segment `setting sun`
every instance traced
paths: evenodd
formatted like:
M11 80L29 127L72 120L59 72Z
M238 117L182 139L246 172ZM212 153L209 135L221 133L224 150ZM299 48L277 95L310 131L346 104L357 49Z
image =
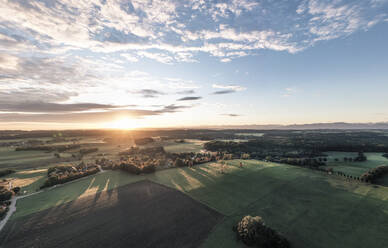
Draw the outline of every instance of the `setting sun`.
M125 118L121 118L114 121L106 124L106 128L119 129L133 129L141 127L140 123L133 119L126 117Z

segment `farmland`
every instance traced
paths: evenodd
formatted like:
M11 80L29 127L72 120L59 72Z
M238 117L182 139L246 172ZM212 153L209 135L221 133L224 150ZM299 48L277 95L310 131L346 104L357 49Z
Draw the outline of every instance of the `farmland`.
M383 165L388 165L388 159L382 156L383 153L366 153L367 161L361 162L345 162L343 157L356 157L358 153L346 152L328 152L328 162L326 167L333 168L334 171L340 171L357 177L368 171L373 168Z
M14 231L8 235L7 230L2 234L4 247L31 247L35 246L44 247L147 247L197 247L206 238L207 234L222 216L214 211L191 199L178 191L146 181L136 183L84 197L76 201L61 205L59 207L42 211L34 215L16 219L12 225Z
M388 189L384 187L375 188L371 186L353 182L345 182L335 177L329 178L321 173L300 168L251 160L243 161L244 165L243 169L238 168L239 160L229 161L225 173L221 175L219 164L211 163L199 167L189 168L169 169L150 175L139 177L128 175L121 172L107 172L72 183L23 199L18 202L18 210L12 218L11 223L39 213L43 210L52 208L59 209L64 208L71 202L81 201L86 196L100 197L99 192L105 192L110 189L117 189L124 185L129 185L136 181L146 179L165 185L183 192L189 196L226 216L221 223L217 225L203 244L203 247L212 247L216 244L220 244L224 247L235 247L242 244L236 243L230 227L242 216L247 214L260 215L272 226L283 233L296 247L362 247L371 242L381 242L375 247L383 247L388 244L388 240L385 235L388 230L388 225L383 221L387 210L384 206L388 196ZM351 231L357 223L362 223L355 234ZM362 232L366 235L356 235Z
M2 147L4 168L13 168L16 172L2 177L5 188L11 181L13 187L21 187L19 196L28 196L17 200L16 209L0 233L0 246L5 247L67 247L76 243L80 247L91 245L95 247L104 246L108 242L117 246L148 247L158 244L162 247L180 247L185 243L189 247L246 247L236 239L231 227L246 215L261 216L267 225L281 233L294 247L308 248L341 247L366 247L370 244L377 248L388 247L387 202L388 198L387 175L379 178L376 185L341 177L327 172L327 167L357 177L373 168L387 164L388 159L382 156L383 152L365 152L367 160L362 162L344 161L344 157L356 157L358 152L328 151L319 153L319 157L325 157L327 161L322 171L307 167L271 162L265 159L238 159L241 150L231 150L230 159L182 167L171 166L161 168L152 173L136 175L120 170L107 170L39 191L47 176L47 169L54 165L74 165L80 162L91 163L100 158L122 160L122 152L135 145L133 140L125 138L111 142L99 136L77 138L80 148L64 152L74 159L62 162L53 156L53 152L31 151L15 151L9 147ZM162 147L169 153L203 152L208 141L174 136L173 139L156 140L150 144L139 146L140 150L152 147ZM279 133L273 138L267 133L257 138L267 143L261 150L281 157L294 155L305 156L310 153L290 152L290 147L286 142L272 150L273 143L265 139L279 139ZM224 140L240 149L252 149L246 146L253 142L245 140L237 145L229 141L236 139L226 132L223 138L212 133L218 141ZM175 225L186 232L174 237L168 235L176 232ZM81 149L93 151L79 156ZM133 234L137 226L143 227ZM104 236L104 241L99 240L99 236ZM288 133L292 138L294 133Z

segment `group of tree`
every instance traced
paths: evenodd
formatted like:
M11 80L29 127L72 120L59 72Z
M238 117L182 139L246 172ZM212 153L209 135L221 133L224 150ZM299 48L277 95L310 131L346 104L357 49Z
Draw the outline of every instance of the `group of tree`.
M353 158L354 157L344 157L343 160L345 162L363 162L367 161L367 158L363 152L358 152L358 153L357 157ZM338 159L334 160L337 161L338 161Z
M375 183L377 179L387 174L388 174L388 166L386 166L382 165L384 166L379 166L370 170L367 172L363 174L362 173L361 179L368 182Z
M143 154L161 154L165 154L166 152L163 147L164 146L157 146L153 147L143 148L136 147L132 147L124 151L118 153L120 154L117 155L124 156Z
M16 187L11 189L11 190L8 189L4 186L0 186L0 220L4 218L9 209L9 204L10 206L11 201L10 201L13 195L18 193L20 191L20 187Z
M264 155L283 155L287 153L296 152L300 155L311 157L321 157L323 153L331 151L348 152L359 152L361 156L356 157L356 161L365 161L366 157L359 151L368 152L388 152L388 137L383 135L378 135L370 133L352 133L340 132L335 134L322 132L298 133L290 131L273 131L265 134L264 136L242 142L228 141L211 141L204 144L205 148L210 151L224 151L235 154L249 153L253 159Z
M248 216L243 217L241 221L236 224L233 228L237 235L237 239L240 240L249 246L254 246L262 248L289 248L290 246L289 242L284 237L274 230L267 226L265 224L262 218L258 216L254 217L248 215Z
M134 174L147 173L153 173L157 168L180 167L186 166L189 167L196 165L218 160L227 160L233 158L232 154L224 153L196 153L192 152L184 153L170 153L165 151L163 147L157 147L143 148L133 147L131 148L119 153L120 159L118 160L113 160L105 158L98 159L94 161L104 169L113 169L111 170L120 169ZM246 154L243 158L247 158Z
M82 148L84 149L80 149L79 153L82 155L84 155L96 152L98 151L98 148Z
M11 174L16 172L13 170L7 169L3 169L5 170L0 170L0 177L1 177Z
M136 145L144 145L149 144L155 141L154 140L154 139L150 137L147 137L143 138L134 139L136 140L134 141Z
M17 147L16 146L15 151L44 151L51 152L55 151L62 152L73 149L77 149L81 147L79 144L68 144L66 145L47 145L29 146L23 146Z
M156 168L155 164L144 164L140 166L137 165L133 163L127 162L123 162L117 167L120 169L124 171L128 172L132 174L136 174L137 175L143 173L143 174L147 174L155 172Z
M266 160L273 162L277 162L304 167L313 168L318 168L321 166L325 166L326 164L323 159L309 158L286 158L272 159L271 157L267 157Z
M82 162L77 165L73 166L65 165L60 166L50 167L47 172L48 177L47 179L41 187L42 188L50 187L59 184L61 184L77 179L90 175L98 173L100 171L97 165L93 164L86 164Z

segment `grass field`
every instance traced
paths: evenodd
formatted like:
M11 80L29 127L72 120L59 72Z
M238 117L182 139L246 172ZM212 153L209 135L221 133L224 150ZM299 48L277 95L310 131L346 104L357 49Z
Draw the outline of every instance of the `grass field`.
M164 149L168 152L178 153L189 152L195 152L195 153L199 152L204 149L203 146L203 144L207 141L196 140L186 139L184 143L179 143L173 142L167 143L164 147Z
M162 146L163 146L166 152L177 153L195 152L199 152L204 149L203 148L203 144L207 142L205 141L193 139L185 139L184 142L180 143L173 140L156 141L152 143L145 145L139 146L143 148L149 147Z
M267 224L285 235L294 247L302 248L351 247L366 247L383 248L388 247L388 187L376 187L355 182L345 181L334 176L328 176L320 172L287 165L283 165L252 160L243 161L245 168L238 168L239 160L229 161L224 174L220 173L220 164L210 163L192 168L178 168L163 170L147 176L135 176L116 171L111 171L88 177L80 180L18 201L17 210L11 219L11 223L23 217L55 206L59 207L73 200L79 201L82 196L93 195L104 190L114 188L144 179L150 180L179 190L226 216L222 222L216 226L202 246L207 247L243 247L236 239L231 227L244 215L261 215Z
M235 135L240 136L248 136L261 137L265 134L263 133L235 133Z
M22 195L29 194L35 192L39 190L41 185L42 185L47 178L47 170L45 169L37 169L33 170L29 170L19 171L15 173L13 173L1 178L4 179L11 180L12 182L12 186L15 187L20 187L21 189L20 194L24 194Z
M21 169L34 168L45 166L46 167L51 165L49 164L55 163L61 160L54 157L54 153L50 153L43 151L16 151L11 147L0 147L0 168L5 169L7 168L21 170ZM68 153L60 153L61 158L70 158L72 154Z
M0 234L0 241L1 247L39 247L44 248L59 247L125 247L140 248L147 247L196 248L201 244L215 224L221 219L221 215L178 191L149 181L142 181L84 197L78 200L23 217L14 222Z
M17 218L63 204L89 195L93 195L102 191L116 188L120 186L146 179L144 176L136 176L118 171L106 171L106 172L86 177L76 181L70 182L64 185L60 185L54 188L48 189L43 192L29 197L21 199L16 203L17 210L11 218Z
M358 177L373 168L375 168L381 165L388 165L388 159L382 156L383 153L364 153L367 157L367 161L363 162L344 162L343 157L350 157L355 158L357 155L357 153L347 152L327 152L328 158L327 168L333 168L334 171L340 171L350 175ZM335 161L336 157L339 161Z
M215 164L210 164L192 169L187 168L162 171L149 178L183 191L198 200L227 216L222 224L218 225L203 245L203 247L238 247L243 245L236 242L234 233L230 229L241 217L249 214L262 216L268 225L281 232L289 239L294 247L368 247L369 243L376 247L388 247L388 238L385 234L388 230L388 208L387 204L388 196L388 188L383 187L375 188L371 186L345 181L316 172L296 167L253 161L244 161L245 169L238 169L238 160L230 163L225 174L219 173L219 167Z

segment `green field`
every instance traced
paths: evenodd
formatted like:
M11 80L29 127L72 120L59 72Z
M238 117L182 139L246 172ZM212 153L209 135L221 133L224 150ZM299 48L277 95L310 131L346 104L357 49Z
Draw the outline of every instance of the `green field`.
M191 152L195 152L195 153L199 152L204 149L202 145L206 142L204 141L198 140L194 140L188 139L190 140L185 140L185 142L183 143L179 143L173 142L167 143L164 147L164 149L168 152L178 153Z
M152 143L145 145L139 146L142 148L150 147L163 146L166 152L177 153L195 152L199 152L204 149L203 148L203 144L207 142L205 141L193 139L185 139L183 143L178 142L175 140L170 140L156 141Z
M8 168L17 169L34 168L49 164L50 163L55 162L55 158L53 153L48 153L44 151L15 151L14 148L8 147L0 147L0 168L3 169ZM70 157L72 154L64 153L60 153L61 157Z
M365 184L344 181L334 176L328 176L323 173L293 166L283 165L252 160L244 161L244 169L237 168L240 160L229 161L224 174L220 174L220 164L210 163L192 168L178 168L163 170L147 176L135 176L117 171L110 171L86 178L19 200L17 204L17 210L12 218L18 218L54 206L61 207L61 203L69 202L85 195L95 194L97 201L100 191L110 189L147 178L153 181L179 190L225 215L225 219L210 234L203 247L244 247L236 239L231 227L242 217L249 214L262 216L267 224L285 235L294 247L308 248L321 247L372 247L388 247L388 203L388 188L381 186L377 188Z
M17 205L17 210L11 218L16 218L40 211L72 201L84 196L95 194L96 198L99 192L115 188L130 183L142 180L144 176L136 176L118 171L106 171L106 172L91 176L85 178L52 188L46 190L41 193L36 194L29 197L18 200Z
M381 165L388 165L388 159L382 156L383 153L364 153L367 157L367 161L363 162L344 162L343 157L350 157L355 158L357 155L357 153L347 152L327 152L328 160L326 168L333 168L334 171L340 171L350 175L358 177L373 168L375 168ZM336 157L339 161L335 161Z
M248 136L261 137L265 134L263 133L235 133L235 135L240 136Z
M33 193L39 190L41 185L42 185L47 178L47 170L45 169L34 169L36 170L31 170L19 171L15 173L13 173L1 178L4 179L11 180L12 182L12 186L15 187L21 187L20 195L21 194L23 195Z

